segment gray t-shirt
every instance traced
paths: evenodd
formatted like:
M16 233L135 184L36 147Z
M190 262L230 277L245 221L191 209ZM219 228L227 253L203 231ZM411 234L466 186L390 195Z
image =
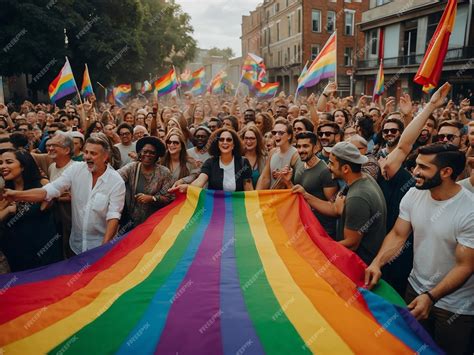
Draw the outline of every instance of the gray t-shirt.
M304 168L304 164L301 164L300 168L295 171L294 184L299 184L310 194L322 200L327 201L327 199L324 193L324 188L333 187L337 187L337 182L331 178L331 174L327 167L326 163L321 159L316 165L311 168L307 169ZM313 213L326 231L331 237L335 238L336 234L336 218L326 216L318 212L314 209L312 209Z
M202 165L205 161L211 157L209 153L207 151L204 153L197 152L197 151L194 147L192 148L187 149L188 156L192 157L192 158L198 162L199 162L199 165Z
M127 146L120 143L119 143L114 146L119 149L121 157L121 168L132 161L128 154L131 152L136 152L136 142L132 142L131 144Z
M386 222L387 214L386 203L382 191L374 179L368 175L362 174L364 176L350 185L346 198L342 215L338 225L337 240L344 240L344 227L363 234L362 239L356 251L360 258L368 265L370 264L377 254L386 235Z

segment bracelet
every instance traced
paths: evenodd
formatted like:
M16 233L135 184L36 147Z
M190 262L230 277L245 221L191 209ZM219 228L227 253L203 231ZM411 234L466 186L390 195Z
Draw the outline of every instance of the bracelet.
M154 196L152 196L153 201L156 203L157 202L157 198Z
M429 297L433 304L434 305L437 301L434 297L429 291L426 291L421 294L425 294Z
M327 94L323 92L322 95L326 97L327 99L328 97L328 95Z

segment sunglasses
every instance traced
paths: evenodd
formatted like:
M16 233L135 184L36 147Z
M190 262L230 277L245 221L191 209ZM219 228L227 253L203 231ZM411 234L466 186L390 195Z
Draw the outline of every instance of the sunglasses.
M392 129L384 129L382 130L383 134L395 134L399 132L399 129L395 128L390 128Z
M153 156L157 154L157 152L156 151L148 150L142 150L141 153L143 155L148 155Z
M167 145L180 145L180 142L178 141L173 141L169 140L165 143L167 143Z
M451 134L438 134L437 137L437 141L440 142L445 140L446 139L451 142L455 140L455 139L460 137L459 135Z
M127 136L132 134L129 132L122 132L124 133L119 133L119 136Z
M255 141L256 139L256 137L246 137L248 136L244 137L244 140Z
M220 142L224 142L231 143L233 142L233 138L229 137L219 137L218 140Z
M278 136L283 136L283 135L288 132L284 131L280 131L272 130L271 133L273 136L280 135Z
M329 137L336 134L334 133L336 132L325 131L327 132L318 132L318 136L321 137Z

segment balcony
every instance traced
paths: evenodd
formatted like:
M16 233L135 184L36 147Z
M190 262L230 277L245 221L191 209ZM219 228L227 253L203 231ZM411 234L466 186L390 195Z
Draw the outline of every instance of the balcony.
M392 68L410 66L419 66L423 59L425 54L413 54L415 55L402 56L398 57L386 58L384 60L384 68ZM463 48L448 49L444 62L454 62L458 61L469 60L474 57L474 47L461 47ZM370 60L362 60L357 62L357 69L375 69L378 67L379 63L378 59L374 59Z

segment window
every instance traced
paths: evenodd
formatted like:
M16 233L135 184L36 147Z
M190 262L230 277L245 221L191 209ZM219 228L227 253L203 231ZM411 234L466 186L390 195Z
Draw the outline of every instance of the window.
M344 34L348 36L350 36L354 35L354 12L349 11L345 11L345 27Z
M297 17L298 25L297 23L298 29L298 33L302 32L301 31L301 9L298 9L297 13Z
M369 54L373 56L376 55L377 55L378 39L378 29L374 29L370 31L369 32L367 38L368 44L367 42L366 48L370 49L369 50Z
M321 12L318 10L312 10L312 31L315 32L321 32Z
M286 7L290 6L289 5L289 0L286 0Z
M278 66L281 66L282 64L282 52L280 51L278 51Z
M333 11L328 11L327 16L327 23L326 28L327 32L331 33L334 32L336 25L335 23L336 19L336 13Z
M279 11L279 4L278 1L275 5L274 3L274 13L278 13Z
M291 20L292 20L291 16L287 16L288 26L288 37L291 36Z
M276 25L276 41L279 41L280 39L280 25L279 21Z
M288 46L287 50L287 54L285 60L285 64L287 64L290 60L290 49Z
M344 65L347 66L352 66L353 64L352 60L353 58L353 48L351 47L346 47L344 50Z
M296 61L299 62L300 60L301 47L299 43L298 46L297 57Z
M314 60L317 56L319 53L319 49L320 51L319 45L312 45L311 48L311 60Z

